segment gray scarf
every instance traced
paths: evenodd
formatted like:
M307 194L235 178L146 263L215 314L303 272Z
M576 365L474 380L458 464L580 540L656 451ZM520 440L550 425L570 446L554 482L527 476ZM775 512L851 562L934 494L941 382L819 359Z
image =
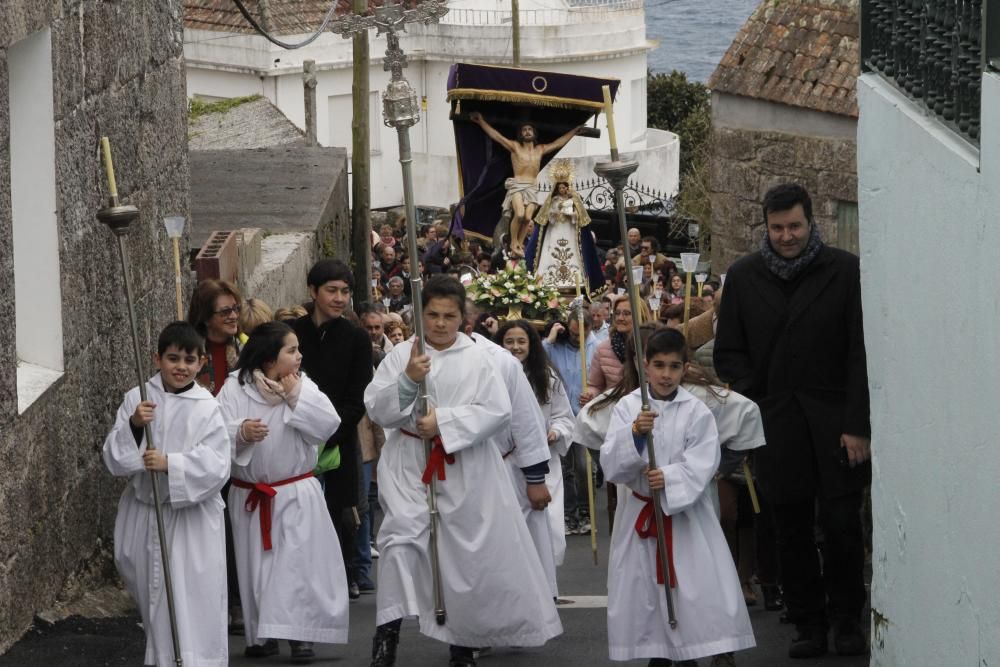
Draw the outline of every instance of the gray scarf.
M810 224L810 235L805 249L796 257L787 259L775 252L770 243L766 230L762 239L760 247L762 257L768 269L774 274L783 280L790 281L794 279L815 260L824 245L815 222Z

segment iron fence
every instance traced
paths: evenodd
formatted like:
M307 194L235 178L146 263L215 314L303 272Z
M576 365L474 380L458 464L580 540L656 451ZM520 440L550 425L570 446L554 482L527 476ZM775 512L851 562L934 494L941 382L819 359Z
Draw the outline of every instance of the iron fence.
M981 78L990 50L999 48L997 31L991 26L1000 16L1000 0L862 0L862 30L861 35L862 65L864 70L878 73L890 81L901 91L929 111L939 120L975 145L980 144Z

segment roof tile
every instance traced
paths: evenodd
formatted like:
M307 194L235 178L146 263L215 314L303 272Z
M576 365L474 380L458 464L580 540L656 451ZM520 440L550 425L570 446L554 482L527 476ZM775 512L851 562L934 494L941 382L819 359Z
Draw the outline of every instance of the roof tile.
M855 87L859 73L858 0L763 0L742 27L710 79L709 87L716 91L853 117L858 115Z

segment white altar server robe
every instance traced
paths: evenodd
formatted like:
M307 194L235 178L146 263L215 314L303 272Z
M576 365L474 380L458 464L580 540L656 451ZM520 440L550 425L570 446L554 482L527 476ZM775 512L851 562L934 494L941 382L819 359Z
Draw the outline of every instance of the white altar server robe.
M574 418L567 394L562 382L556 374L550 370L549 375L549 401L540 406L546 426L546 438L549 431L555 431L557 438L550 446L549 472L545 478L552 500L546 511L549 523L549 532L552 539L555 563L558 567L564 563L566 548L564 509L564 490L561 459L569 450L574 423Z
M428 393L435 408L443 447L456 461L445 466L446 480L436 482L440 524L438 534L439 562L448 622L437 626L434 614L426 485L421 482L426 460L422 442L400 430L416 432L413 404L401 406L398 383L408 361L413 339L397 345L381 364L364 395L368 416L386 430L386 441L378 465L379 496L385 515L378 537L379 561L376 625L407 617L418 617L421 633L441 641L460 646L539 646L563 631L540 562L513 491L501 456L491 438L507 429L511 407L507 391L487 352L461 333L454 344L444 351L426 347L432 365L427 380Z
M673 401L649 400L657 415L652 436L658 467L664 472L665 488L657 494L665 515L672 517L673 553L677 584L672 590L678 624L674 630L669 627L663 585L656 583L656 538L640 538L634 527L645 502L635 497L634 492L649 498L650 492L644 471L648 464L646 451L637 453L630 426L640 411L641 399L638 389L622 399L615 407L600 456L607 480L627 487L619 493L609 564L608 603L609 657L621 661L659 657L680 661L754 647L755 641L733 560L706 491L717 469L720 456L718 434L713 416L705 405L681 387ZM663 568L666 577L668 568L665 562Z
M261 506L251 513L244 507L251 490L231 485L228 497L247 645L260 644L267 638L346 644L349 628L347 582L340 547L318 479L310 478L273 488L271 533L272 549L263 549L260 521ZM252 383L240 385L234 372L218 397L233 441L233 478L252 483L274 483L310 472L316 465L319 448L337 429L341 421L328 397L305 374L301 374L301 387L295 408L287 404L269 405ZM241 423L247 419L263 419L269 434L260 442L246 445L236 438Z
M548 509L542 510L533 509L527 495L526 479L521 469L550 460L544 417L521 363L509 351L477 333L473 333L471 337L492 359L508 393L511 403L511 417L508 427L492 439L504 459L516 497L544 571L553 597L557 596L555 544L550 529Z
M228 664L226 569L223 514L224 508L219 492L230 475L229 440L217 402L208 391L197 385L178 395L165 390L159 373L146 383L147 398L157 406L151 427L155 446L167 455L168 473L156 475L168 548L178 629L183 662L193 667L221 667ZM151 481L141 459L148 446L144 434L138 447L128 422L140 400L137 386L126 394L103 448L103 459L112 475L131 477L119 501L114 533L114 558L122 580L138 606L146 636L145 664L166 667L175 664Z

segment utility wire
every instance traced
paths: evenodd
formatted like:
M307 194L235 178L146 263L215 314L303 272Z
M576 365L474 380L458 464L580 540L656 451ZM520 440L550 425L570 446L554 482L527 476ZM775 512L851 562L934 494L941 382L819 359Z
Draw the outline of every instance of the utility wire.
M338 3L337 0L333 1L319 29L310 37L299 43L289 43L279 40L272 36L260 26L250 13L241 0L232 0L247 22L262 36L272 43L280 47L292 50L304 47L310 44L326 31L327 26L335 14Z

